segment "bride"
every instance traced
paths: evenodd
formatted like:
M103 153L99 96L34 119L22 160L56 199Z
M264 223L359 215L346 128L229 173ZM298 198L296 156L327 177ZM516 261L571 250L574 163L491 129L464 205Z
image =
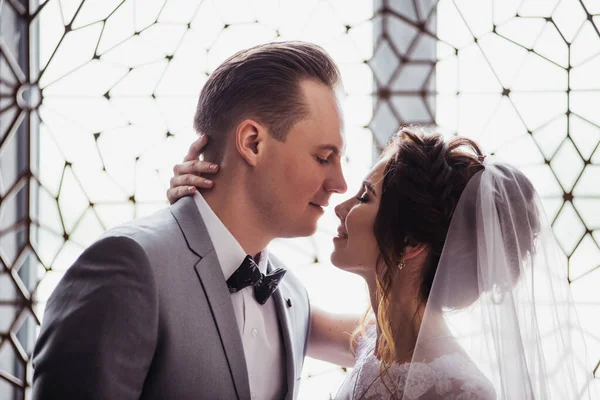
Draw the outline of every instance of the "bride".
M530 181L518 170L506 164L486 161L478 145L467 138L453 138L446 143L440 135L430 135L411 128L403 128L390 142L364 181L359 193L335 208L340 223L331 258L333 265L362 277L367 284L372 306L348 343L355 356L355 365L338 391L337 399L565 399L588 398L589 374L585 370L585 348L568 286L565 261L543 215L541 203ZM181 185L182 179L173 179L168 194L171 202L191 192ZM186 160L197 158L198 154L188 154ZM206 171L188 171L197 175Z

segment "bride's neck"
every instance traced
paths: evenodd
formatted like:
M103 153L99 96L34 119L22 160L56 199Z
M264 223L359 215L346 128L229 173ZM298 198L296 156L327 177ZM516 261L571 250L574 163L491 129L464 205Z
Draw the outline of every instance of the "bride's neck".
M415 300L416 297L405 295L409 293L401 288L391 288L387 314L394 317L388 320L392 335L391 340L393 340L395 351L395 361L399 363L407 362L411 361L412 355L416 342L425 307L421 305ZM380 305L377 295L375 281L371 282L367 281L370 295L371 305L375 316L378 315ZM377 355L381 343L384 332L378 321L377 324L377 333L375 351Z

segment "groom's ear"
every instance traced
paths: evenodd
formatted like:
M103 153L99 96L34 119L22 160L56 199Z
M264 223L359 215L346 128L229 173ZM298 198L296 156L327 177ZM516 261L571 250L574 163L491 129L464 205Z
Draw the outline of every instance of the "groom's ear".
M237 151L248 164L252 166L256 166L261 153L264 149L265 142L267 138L268 132L264 125L252 119L246 119L238 124L235 134L235 142Z

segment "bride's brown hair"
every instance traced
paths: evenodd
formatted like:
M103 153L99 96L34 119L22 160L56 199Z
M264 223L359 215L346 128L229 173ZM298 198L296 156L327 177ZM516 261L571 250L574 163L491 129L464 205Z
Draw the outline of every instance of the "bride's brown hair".
M380 252L378 263L377 288L378 309L376 316L381 335L376 354L386 368L396 361L396 349L390 311L390 288L395 274L400 273L399 266L406 245L423 244L427 245L428 255L417 283L419 303L426 304L453 213L465 187L473 175L484 168L483 163L484 156L476 142L466 138L455 137L446 142L440 134L426 134L420 128L406 127L393 137L384 150L382 156L389 159L384 170L380 203L374 224L374 233Z

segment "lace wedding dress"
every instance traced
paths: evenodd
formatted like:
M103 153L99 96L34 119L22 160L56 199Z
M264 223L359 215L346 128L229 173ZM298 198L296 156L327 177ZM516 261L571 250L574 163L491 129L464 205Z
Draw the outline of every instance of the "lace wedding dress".
M445 354L431 362L425 363L414 363L395 364L390 367L387 372L381 372L379 360L374 356L375 338L375 325L370 325L367 329L367 335L358 338L355 366L342 385L336 397L337 400L377 400L400 399L408 400L417 399L479 400L497 399L492 385L470 360L465 356L459 353ZM412 375L410 380L411 384L407 388L406 383L409 369Z

